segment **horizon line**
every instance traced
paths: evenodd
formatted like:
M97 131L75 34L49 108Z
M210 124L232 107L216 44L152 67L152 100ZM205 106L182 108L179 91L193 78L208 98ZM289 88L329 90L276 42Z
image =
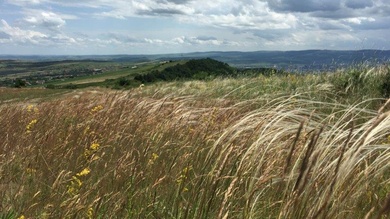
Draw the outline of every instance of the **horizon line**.
M204 51L186 52L168 53L142 54L143 53L137 54L127 54L121 53L123 54L117 53L119 54L0 54L1 57L11 56L22 57L34 56L39 57L50 57L73 56L80 56L78 57L87 56L153 56L176 55L194 54L203 53L244 53L267 52L293 52L316 51L333 51L348 52L371 51L379 51L381 52L386 51L390 51L390 50L384 49L355 49L357 50L349 49L344 49L346 50L341 49L337 50L338 49L305 49L301 50L266 50L244 51L233 50L229 51Z

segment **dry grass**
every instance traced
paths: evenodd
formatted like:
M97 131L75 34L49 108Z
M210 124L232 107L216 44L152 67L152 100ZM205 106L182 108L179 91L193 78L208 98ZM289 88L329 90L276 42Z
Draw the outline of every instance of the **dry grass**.
M389 175L390 159L390 121L388 105L379 110L369 109L370 100L347 106L336 101L320 101L311 99L313 94L295 91L293 95L263 95L251 96L242 89L250 85L229 79L224 81L202 82L190 82L172 87L152 87L123 92L109 92L105 91L74 93L35 104L9 104L0 106L0 143L0 211L5 218L16 218L23 215L27 218L365 218L388 218L390 185ZM215 88L213 93L190 91L194 86L204 90ZM218 87L213 83L225 83Z

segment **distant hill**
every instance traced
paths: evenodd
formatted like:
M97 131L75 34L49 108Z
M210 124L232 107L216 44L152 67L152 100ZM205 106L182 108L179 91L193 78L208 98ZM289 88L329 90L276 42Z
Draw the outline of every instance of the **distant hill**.
M227 64L219 61L214 60L210 58L206 58L204 59L197 59L191 60L183 64L178 64L174 66L165 68L164 70L160 71L155 70L143 75L138 75L134 77L134 80L140 81L142 83L149 83L157 81L169 81L185 79L206 79L210 77L225 76L231 76L236 73L235 69L231 67Z
M174 54L148 55L131 55L77 56L14 56L0 55L0 60L3 59L29 60L38 61L69 60L98 60L103 61L126 62L160 61L190 59L210 58L227 63L232 66L245 68L246 67L274 67L286 69L315 70L319 70L323 69L328 70L339 67L363 63L379 64L389 62L390 58L390 50L354 50L348 51L326 50L304 50L300 51L266 51L244 52L205 52Z
M184 54L179 58L185 58L208 57L224 62L236 67L269 67L286 68L306 70L319 70L323 69L328 70L339 67L360 64L365 62L372 64L390 62L390 50L368 50L346 51L322 50L304 50L302 51L267 51L245 52L217 52L195 53Z

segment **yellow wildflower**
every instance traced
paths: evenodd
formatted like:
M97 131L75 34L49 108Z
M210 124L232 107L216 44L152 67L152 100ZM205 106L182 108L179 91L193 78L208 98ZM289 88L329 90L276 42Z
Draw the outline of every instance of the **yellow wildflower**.
M26 216L22 215L21 216L16 219L25 219L25 217Z
M32 112L32 111L34 107L33 105L28 105L27 108L27 112Z
M75 188L71 186L69 186L68 189L67 193L73 196L77 194L78 192L79 191Z
M85 168L80 172L75 175L80 177L81 176L85 176L89 174L90 173L90 169L89 168Z
M31 130L36 123L37 123L37 119L33 119L26 127L26 131L29 132L31 132Z
M103 109L103 106L101 105L99 105L95 107L91 110L91 113L95 113Z
M176 179L176 183L180 185L181 184L182 184L184 176L182 175L180 175L179 178Z
M39 112L38 108L33 105L28 105L26 109L28 110L26 111L30 113L31 112L39 113L37 112Z
M32 168L27 168L26 171L29 175L30 174L36 173L37 170Z
M72 185L76 185L77 187L81 187L82 185L82 181L78 178L75 176L74 177L73 175L72 180L73 178Z
M90 219L94 218L93 217L93 208L91 207L89 208L88 209L87 214L87 218Z
M155 160L159 157L158 154L154 153L152 155L152 159Z
M82 181L78 178L75 176L73 176L72 179L71 183L68 187L68 194L73 195L71 196L77 195L78 192L82 185Z
M85 149L84 154L84 155L86 159L90 159L91 158L90 156L94 154L95 154L95 152L99 149L100 145L99 143L93 143L89 148Z
M98 149L100 146L101 145L97 143L93 143L90 147L90 149L95 150L93 151L97 150L98 150Z
M154 164L154 160L155 161L158 159L159 155L155 153L152 153L152 155L148 162L148 165L153 165Z
M182 184L185 179L186 181L188 174L188 173L191 169L192 171L192 166L188 166L190 167L185 167L182 171L181 175L176 179L176 183L178 184Z
M192 171L192 166L188 166L190 167L185 167L182 172L184 172L182 173L186 175L191 169Z

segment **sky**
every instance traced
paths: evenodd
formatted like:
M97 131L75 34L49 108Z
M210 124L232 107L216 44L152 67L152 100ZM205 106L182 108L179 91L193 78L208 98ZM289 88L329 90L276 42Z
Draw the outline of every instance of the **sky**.
M122 54L159 54L216 51L306 50L311 49L348 50L373 49L390 50L390 0L0 0L0 54L17 55L99 55Z

